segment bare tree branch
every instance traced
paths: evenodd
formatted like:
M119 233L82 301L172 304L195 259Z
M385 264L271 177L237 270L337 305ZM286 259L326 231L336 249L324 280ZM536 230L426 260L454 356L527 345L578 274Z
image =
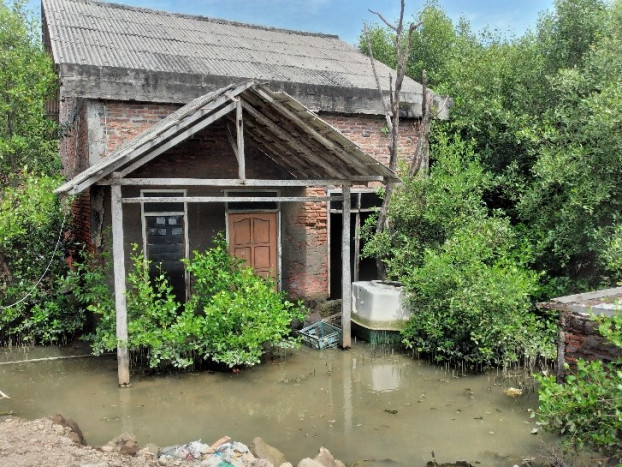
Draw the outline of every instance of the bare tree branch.
M369 9L369 11L377 16L391 29L395 31L397 31L397 30L396 26L395 26L385 19L383 15L380 13L376 11Z
M383 104L391 136L389 150L389 168L394 171L397 169L400 115L400 96L408 59L412 34L423 23L410 24L404 38L404 24L403 24L405 5L405 0L400 0L400 13L398 21L395 25L388 22L381 13L372 10L368 10L379 17L385 25L395 32L395 38L394 42L397 56L395 75L395 83L393 83L393 75L389 74L390 113L387 108L383 98ZM386 187L383 203L378 215L376 227L376 233L380 233L389 227L388 222L388 207L394 187L394 182L389 182ZM365 27L366 38L377 86L382 98L382 91L373 59L371 44L366 25ZM384 279L386 272L382 259L378 256L376 263L379 276ZM420 155L421 150L415 152Z
M377 71L369 34L368 28L366 24L364 24L364 31L366 39L370 61L379 94L379 97L382 103L388 129L391 130L392 124L389 108L388 108L384 98L381 85Z
M426 70L423 70L422 79L422 117L419 126L419 136L409 170L409 176L413 176L423 169L426 174L429 166L429 136L431 115L430 108L431 97L427 85L427 74Z

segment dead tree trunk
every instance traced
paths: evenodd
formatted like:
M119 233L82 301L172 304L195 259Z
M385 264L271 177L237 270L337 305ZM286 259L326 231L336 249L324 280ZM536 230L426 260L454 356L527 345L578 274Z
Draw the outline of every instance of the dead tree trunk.
M395 32L395 44L397 56L395 79L395 86L393 86L391 77L389 83L389 92L390 106L387 106L375 65L371 44L367 27L365 27L366 40L372 68L384 110L390 135L389 155L389 169L397 171L397 164L399 144L400 102L402 84L405 74L412 34L416 28L420 26L421 22L417 24L411 23L404 38L403 22L405 1L401 0L400 15L397 24L393 24L387 21L380 12L369 10L381 19L387 27ZM394 188L394 182L389 182L386 187L383 203L379 212L376 227L376 234L382 233L388 227L388 208ZM386 272L382 258L376 257L376 264L378 275L381 279L386 278Z
M429 168L429 139L431 115L430 109L432 100L427 87L427 72L423 69L422 80L422 117L419 123L419 136L409 170L410 177L420 173L426 176Z

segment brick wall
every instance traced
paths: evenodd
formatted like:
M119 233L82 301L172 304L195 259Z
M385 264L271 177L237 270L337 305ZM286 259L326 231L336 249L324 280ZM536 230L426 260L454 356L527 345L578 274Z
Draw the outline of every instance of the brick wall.
M65 98L59 104L59 121L65 129L64 135L59 142L59 153L66 178L70 178L76 175L88 167L88 131L85 101L81 99L71 98ZM71 207L72 221L72 234L77 241L91 247L91 206L89 189L77 196Z
M564 368L563 364L567 362L572 372L576 367L576 363L579 358L586 360L591 360L600 359L608 362L622 356L622 349L607 343L603 336L598 332L598 326L590 315L573 311L567 310L561 312L559 323L558 348L558 379L562 379L564 375Z
M366 152L388 167L389 155L390 135L384 130L386 123L384 117L378 116L348 115L338 115L320 114L321 118L327 122L361 147ZM401 119L400 124L398 155L399 160L410 162L418 139L418 133L415 127L415 121Z
M228 135L228 131L223 121L218 121L166 152L166 157L157 158L136 171L131 175L137 177L158 177L223 178L234 179L238 177L238 165ZM270 159L252 145L245 144L246 174L248 178L257 178L276 179L288 177L286 172L280 168Z
M327 219L327 202L305 202L283 207L284 236L283 243L283 285L293 298L324 299L328 294L328 242ZM300 196L325 196L325 188L317 187L311 187L301 190Z
M112 152L179 108L179 105L106 101L83 101L67 99L61 104L61 119L71 120L72 133L61 150L69 174L74 175ZM325 298L328 294L329 247L326 203L283 203L283 287L294 297ZM135 177L165 176L172 177L237 178L237 166L224 122L217 122L169 151L165 157L157 158L134 173ZM383 130L385 123L384 117L322 114L322 118L356 143L365 151L384 164L388 164L390 136ZM287 177L286 173L250 144L246 144L247 176L251 178L276 178ZM400 157L408 161L417 141L417 132L412 121L402 120L400 127ZM80 239L90 240L90 227L89 194L83 194L74 207L76 219L83 224L76 228ZM324 188L308 188L305 195L324 195ZM105 209L109 206L106 200Z
M106 150L105 154L109 154L126 142L132 139L179 108L179 105L169 104L138 103L106 101L100 103L101 107L98 110L98 116L105 129L103 135Z

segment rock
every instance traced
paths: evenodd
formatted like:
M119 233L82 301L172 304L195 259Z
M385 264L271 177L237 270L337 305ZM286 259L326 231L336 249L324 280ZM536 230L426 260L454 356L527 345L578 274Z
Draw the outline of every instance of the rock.
M293 465L289 462L287 462L283 464L279 467L293 467Z
M60 425L56 424L54 424L53 426L52 424L52 429L58 434L64 434L64 427Z
M111 452L113 451L113 447L109 445L105 445L100 448L102 452Z
M323 467L323 465L319 462L309 458L304 458L298 463L297 467Z
M250 465L252 467L274 467L273 463L266 459L254 459Z
M260 437L256 437L249 446L251 451L257 458L261 459L265 459L269 461L274 466L279 466L287 462L284 454L276 448L272 446L267 443Z
M134 444L128 443L128 444L121 446L119 450L120 453L125 455L132 456L136 456L136 455L138 451L138 447L135 442Z
M110 447L114 452L118 452L122 454L131 456L135 456L139 449L136 441L135 436L127 433L124 433L119 435L115 438L109 442L108 442L106 446ZM101 448L104 450L105 446Z
M156 457L158 453L159 449L159 447L153 443L147 443L140 452L143 453L148 454L146 453L153 455L151 456Z
M81 464L81 466L79 467L109 467L109 464L107 463L87 463L85 464Z
M334 457L327 448L321 447L319 451L314 460L319 463L325 467L345 467L345 464L339 460L334 459Z
M54 423L53 427L59 425L64 428L64 433L76 443L82 445L86 445L85 439L78 425L74 420L65 418L60 414L56 414L49 418Z

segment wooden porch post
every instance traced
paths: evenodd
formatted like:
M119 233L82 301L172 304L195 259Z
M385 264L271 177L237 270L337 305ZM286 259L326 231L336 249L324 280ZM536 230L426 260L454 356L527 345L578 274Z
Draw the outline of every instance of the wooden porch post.
M245 154L244 143L243 118L241 98L239 96L237 100L236 111L236 125L237 147L237 151L239 167L239 179L244 180L246 179Z
M343 200L342 209L343 213L342 232L342 334L342 346L345 350L351 347L351 315L352 291L351 277L350 226L351 200L350 194L351 192L349 185L342 185Z
M122 197L121 186L113 185L111 191L112 234L113 238L114 283L115 299L116 329L117 346L118 380L120 387L130 387L129 361L128 342L127 319L125 269L123 215Z

